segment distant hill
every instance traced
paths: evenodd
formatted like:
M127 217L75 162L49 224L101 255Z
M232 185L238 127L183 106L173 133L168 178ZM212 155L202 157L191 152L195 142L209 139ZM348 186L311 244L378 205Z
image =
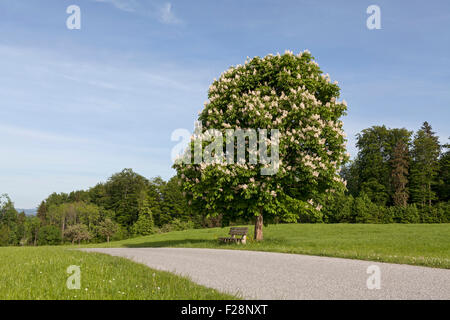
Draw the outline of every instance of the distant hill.
M16 209L19 213L21 212L25 212L26 215L36 215L37 211L37 208L31 209L22 209L16 208Z

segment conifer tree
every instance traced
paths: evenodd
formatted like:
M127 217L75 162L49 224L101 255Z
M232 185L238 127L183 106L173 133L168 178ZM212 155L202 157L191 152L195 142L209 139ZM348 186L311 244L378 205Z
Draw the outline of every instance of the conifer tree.
M436 195L432 187L436 184L437 176L439 169L439 157L441 148L438 139L428 122L424 122L420 130L416 134L413 143L412 155L411 182L411 186L410 190L413 202L417 203L423 206L427 204L431 207L432 201L436 199Z
M438 179L439 179L437 187L437 194L440 201L450 201L450 144L447 144L442 147L446 149L446 152L443 152L439 161L439 170Z

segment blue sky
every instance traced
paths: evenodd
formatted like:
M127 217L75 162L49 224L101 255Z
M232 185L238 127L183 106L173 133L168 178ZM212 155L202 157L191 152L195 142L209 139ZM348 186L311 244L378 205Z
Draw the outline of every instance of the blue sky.
M429 121L444 143L449 135L450 73L450 1L338 1L226 0L220 1L66 0L0 0L0 193L8 193L19 208L33 208L51 192L67 192L92 186L124 168L131 168L147 177L161 176L166 179L175 174L171 167L171 149L177 144L170 139L172 131L178 128L191 129L198 113L207 97L207 89L211 81L230 66L243 63L246 58L291 50L295 52L310 50L323 70L340 83L343 98L348 102L349 110L344 120L349 152L355 156L354 135L366 127L382 124L416 130L424 120ZM81 30L67 30L66 25L66 8L73 3L81 8ZM381 9L381 30L369 30L366 26L366 7L376 3Z

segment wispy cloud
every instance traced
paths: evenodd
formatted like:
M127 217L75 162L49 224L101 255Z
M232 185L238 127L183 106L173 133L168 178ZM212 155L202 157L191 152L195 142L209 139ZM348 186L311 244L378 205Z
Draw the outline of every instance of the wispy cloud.
M182 21L178 18L175 15L172 9L172 4L170 3L166 3L160 8L159 13L159 21L165 24L180 24Z
M168 2L161 5L161 4L152 3L150 8L146 7L144 3L140 3L135 0L94 0L92 1L106 3L113 6L118 9L127 12L139 14L157 18L158 21L164 24L169 24L174 25L183 23L181 22L183 21L174 14L172 3Z
M136 12L138 8L138 4L137 1L133 0L93 0L96 2L100 2L107 3L114 6L115 7L120 10L128 12Z
M83 143L83 144L93 142L89 139L85 139L77 137L69 137L69 136L52 133L45 132L38 130L36 130L14 126L2 124L0 124L0 134L4 135L8 135L20 137L28 139L39 140L43 140L49 142L77 143Z

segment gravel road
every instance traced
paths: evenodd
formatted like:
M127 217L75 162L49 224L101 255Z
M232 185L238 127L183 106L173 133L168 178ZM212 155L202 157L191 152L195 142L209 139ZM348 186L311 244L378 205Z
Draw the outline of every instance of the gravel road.
M96 248L83 251L104 253L127 258L146 265L152 268L171 272L188 277L196 283L232 294L237 294L246 299L435 299L450 299L450 270L395 264L346 259L290 254L236 250L180 248ZM368 289L367 280L374 275L367 273L368 266L378 266L380 273L380 289Z

